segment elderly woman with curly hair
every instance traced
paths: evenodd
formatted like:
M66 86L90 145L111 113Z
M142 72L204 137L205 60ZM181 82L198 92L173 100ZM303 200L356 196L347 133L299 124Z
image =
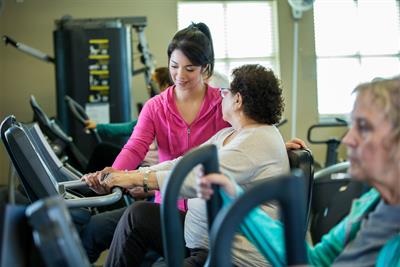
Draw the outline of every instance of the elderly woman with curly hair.
M285 144L279 131L274 125L279 122L284 108L282 93L279 82L272 71L259 65L244 65L234 70L232 74L233 78L230 88L221 88L223 119L233 126L221 130L203 144L213 144L217 146L221 172L232 178L244 188L257 180L283 174L289 172L289 164ZM139 266L148 249L152 249L163 255L160 219L160 206L152 203L144 202L136 202L127 209L117 226L105 266ZM208 237L206 209L204 200L196 197L196 174L193 170L185 180L181 193L183 197L188 198L188 213L181 213L187 250L187 257L185 261L185 266L204 266L208 251ZM109 169L103 171L110 173L101 185L108 189L117 186L129 188L146 184L151 189L161 189L165 184L165 180L173 167L180 158L150 167L146 173L135 171L126 172ZM250 260L251 266L265 266L266 261L252 244L242 236L238 235L233 246L234 263L239 266L247 265ZM276 207L265 207L272 216L276 217Z

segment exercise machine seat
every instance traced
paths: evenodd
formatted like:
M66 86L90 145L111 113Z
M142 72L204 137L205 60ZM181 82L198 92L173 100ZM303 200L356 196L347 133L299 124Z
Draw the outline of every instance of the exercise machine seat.
M291 149L287 151L289 160L290 168L292 171L296 169L300 169L304 174L303 178L305 182L306 216L306 224L307 226L310 214L313 188L314 182L314 161L312 153L309 149Z
M370 187L364 183L359 181L353 180L347 172L350 163L346 161L332 165L315 173L314 178L313 198L311 208L310 234L314 244L319 243L323 235L327 233L345 217L349 213L353 200L359 197L370 189Z

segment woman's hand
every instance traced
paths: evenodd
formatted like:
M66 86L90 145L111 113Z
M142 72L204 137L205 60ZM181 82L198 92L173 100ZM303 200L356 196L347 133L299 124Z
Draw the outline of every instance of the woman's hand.
M307 147L304 141L298 138L295 138L285 143L286 147L286 149L296 149L307 148Z
M221 186L221 187L229 196L234 197L235 197L236 193L236 189L232 181L226 176L222 174L212 173L214 174L210 174L200 177L199 177L198 181L197 192L197 196L206 200L209 200L214 193L212 188L211 187L212 184L216 184Z
M103 170L103 171L108 173L107 177L101 182L101 185L105 187L110 191L113 187L117 186L126 189L131 189L141 185L143 184L138 181L143 181L143 179L142 174L138 171L137 170L133 171L124 171L116 170L112 168L108 167Z
M81 179L83 181L87 183L90 188L98 194L109 194L113 186L119 186L127 189L132 188L131 184L128 184L130 176L134 176L135 173L138 173L138 171L132 171L130 172L118 170L111 167L107 167L102 170L92 173L85 174Z
M89 173L82 176L81 181L82 181L86 182L89 187L98 194L100 194L100 195L109 193L109 192L108 188L103 186L102 184L102 180L107 174L102 171L98 171L94 173Z
M97 125L95 121L91 120L87 120L83 123L85 123L85 128L86 130L95 129Z

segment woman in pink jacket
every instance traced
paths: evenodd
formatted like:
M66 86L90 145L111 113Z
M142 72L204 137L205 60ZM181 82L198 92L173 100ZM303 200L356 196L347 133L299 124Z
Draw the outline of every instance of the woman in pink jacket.
M222 118L221 105L221 98L218 90L207 85L205 80L210 78L213 72L214 64L214 55L211 35L207 26L202 23L198 23L176 33L168 48L169 69L174 85L168 88L162 93L147 101L140 114L137 125L130 138L116 159L112 167L116 169L132 170L137 168L147 153L149 146L155 138L157 142L159 161L161 162L179 157L192 148L196 147L207 140L222 128L229 126ZM160 194L156 192L156 203L160 202ZM179 205L180 209L184 209L182 200Z
M157 140L159 158L160 162L173 159L184 154L189 150L203 143L221 129L230 126L222 118L221 103L222 99L218 89L210 86L205 82L213 75L214 65L214 54L211 34L207 26L203 23L197 23L177 32L168 46L169 71L174 84L163 92L147 101L142 109L136 126L130 138L116 159L112 167L121 170L131 170L136 169L144 158L153 140ZM83 243L92 262L96 260L102 250L107 249L111 241L114 229L122 212L112 210L111 214L103 213L92 217L91 221L81 235ZM100 186L101 172L84 175L83 179L99 193L103 193ZM178 204L181 210L185 210L185 203L182 199ZM155 202L161 202L160 195L156 192ZM146 168L138 168L142 172L146 173Z

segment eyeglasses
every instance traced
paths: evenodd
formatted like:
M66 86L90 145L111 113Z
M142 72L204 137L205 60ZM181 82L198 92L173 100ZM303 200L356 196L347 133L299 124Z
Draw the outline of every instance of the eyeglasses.
M229 94L230 90L230 88L220 88L220 93L222 98L224 98Z

